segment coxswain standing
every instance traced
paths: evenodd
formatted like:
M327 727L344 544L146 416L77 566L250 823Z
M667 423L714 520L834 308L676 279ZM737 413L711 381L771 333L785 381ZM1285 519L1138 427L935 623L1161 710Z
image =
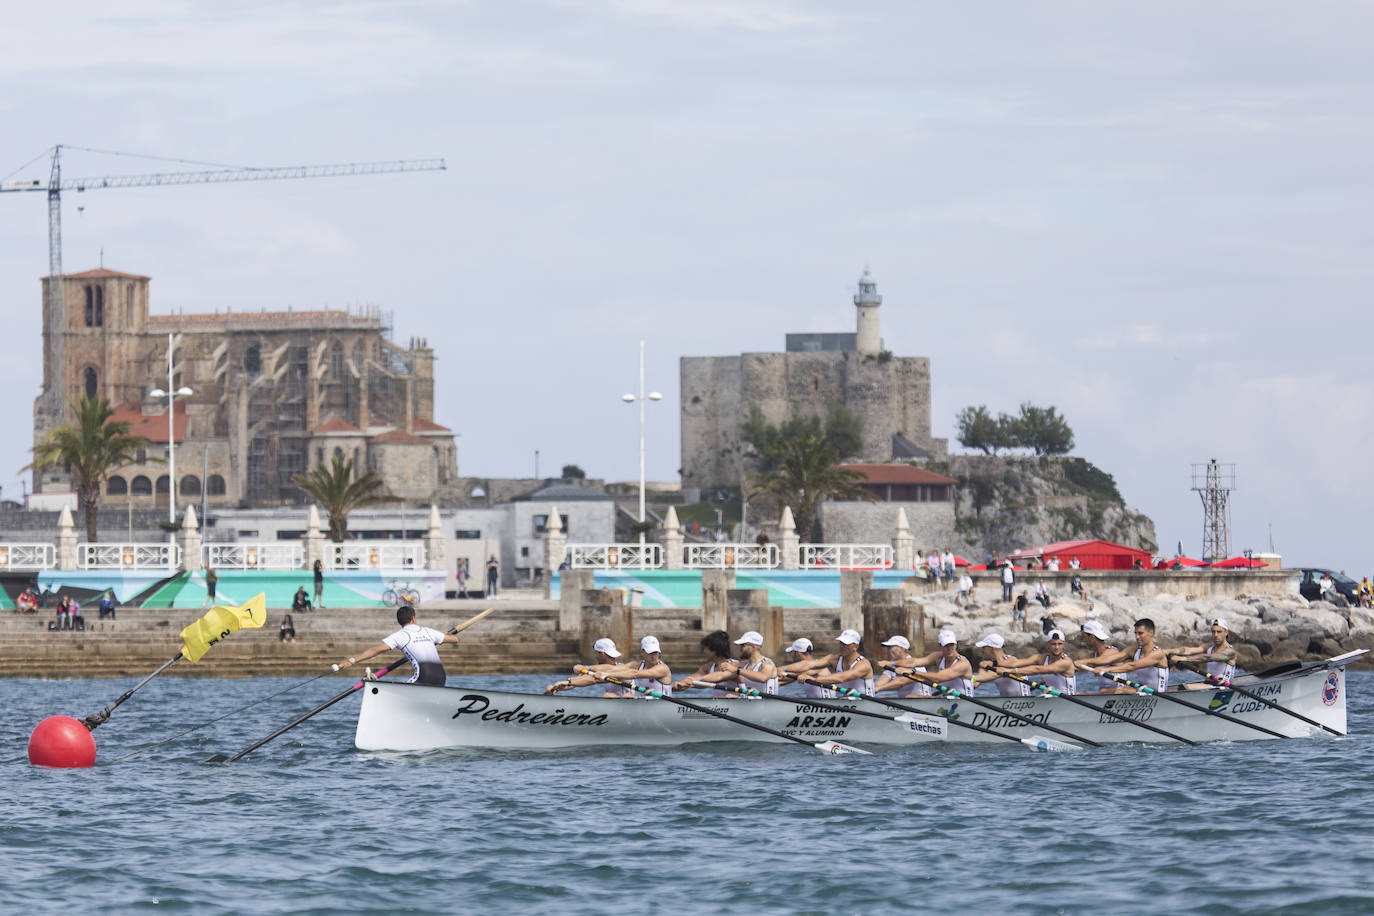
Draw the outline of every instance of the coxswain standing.
M791 661L778 669L781 682L795 681L797 673L811 671L821 674L829 673L827 666L817 669L811 664L814 660L813 643L808 637L798 637L786 650L793 656ZM802 684L804 696L812 699L833 698L834 691L814 683Z
M893 690L897 697L931 696L932 692L930 686L915 680L897 675L889 671L882 674L874 683L874 694ZM905 636L895 635L882 643L889 651L889 658L886 667L891 666L899 667L910 664L913 659L909 652L910 642ZM927 669L919 665L911 669L914 673L925 673Z
M1126 661L1094 659L1092 663L1079 662L1078 667L1087 668L1100 675L1104 673L1124 674L1138 672L1130 679L1158 693L1167 689L1169 673L1169 658L1165 650L1154 642L1156 628L1154 622L1148 618L1141 618L1134 623L1134 631L1137 647L1131 659ZM1131 694L1139 692L1136 688L1119 685L1111 692ZM1126 650L1118 650L1116 655L1123 659L1127 654Z
M1211 623L1212 644L1205 646L1178 647L1167 652L1172 662L1189 662L1206 661L1206 675L1227 684L1235 677L1237 652L1229 642L1229 623L1223 618L1216 618ZM1209 689L1215 685L1204 681L1185 684L1183 689Z
M417 624L415 607L406 604L397 610L396 619L401 629L384 638L381 643L341 662L338 667L343 669L389 650L401 650L415 672L408 682L431 686L444 686L446 679L446 673L437 650L439 645L446 642L457 643L457 637Z
M698 687L698 682L713 683L734 679L733 671L727 676L718 676L723 666L734 662L730 654L730 641L727 631L718 630L709 633L701 639L700 643L703 653L704 661L694 673L673 683L672 687L674 691ZM712 697L725 697L731 695L729 691L717 689L712 692Z
M551 695L563 690L567 690L599 683L594 673L608 671L620 665L621 652L617 648L613 640L606 636L594 642L593 649L598 663L589 667L577 665L574 669L574 676L548 685L544 691L545 695ZM632 693L631 689L606 682L603 697L621 697Z
M1074 660L1065 652L1065 635L1060 629L1052 629L1048 635L1045 654L1022 658L1007 658L997 664L997 671L1013 671L1024 676L1040 675L1047 686L1065 695L1076 695L1076 668Z
M874 696L874 671L870 662L858 651L862 636L854 629L845 629L837 638L842 650L811 662L812 670L828 667L835 669L829 674L814 674L809 671L797 672L798 683L834 687L857 691L864 696Z

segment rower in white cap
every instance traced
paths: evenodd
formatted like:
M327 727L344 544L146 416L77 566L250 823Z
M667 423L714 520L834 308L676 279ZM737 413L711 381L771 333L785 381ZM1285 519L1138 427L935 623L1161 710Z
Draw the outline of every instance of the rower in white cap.
M854 629L844 629L836 639L840 644L840 651L811 661L811 670L797 672L797 682L804 684L812 683L821 686L832 686L859 691L863 696L874 696L874 672L871 663L858 651L862 636ZM824 667L833 667L834 671L829 674L819 674L811 672Z
M986 682L990 681L997 689L1000 696L1030 696L1030 687L1024 683L1004 676L998 676L995 670L998 666L1008 662L1016 662L1015 658L1005 651L1005 639L1000 633L988 633L983 639L975 643L976 647L983 649L983 657L980 662L979 669L974 675L975 685L980 678Z
M1206 674L1220 681L1229 682L1235 677L1237 652L1229 642L1230 627L1225 618L1215 618L1211 623L1212 644L1204 646L1181 646L1167 651L1172 662L1193 662L1206 660ZM1208 689L1216 685L1204 681L1186 684L1184 689Z
M740 659L736 662L729 662L721 666L721 673L732 674L741 687L758 690L763 693L776 694L778 690L778 673L774 662L762 653L763 636L757 631L747 631L733 643L739 647Z
M1108 664L1126 656L1119 648L1109 644L1110 637L1108 632L1098 619L1089 619L1082 625L1082 632L1085 641L1092 655L1075 663L1078 668L1090 668ZM1103 677L1100 681L1098 693L1114 693L1118 685L1110 679Z
M813 643L808 637L799 637L785 650L793 656L791 661L778 669L780 679L787 681L795 680L795 673L810 671L819 674L829 673L829 667L816 669L810 664L814 661ZM824 698L834 698L833 690L814 683L805 683L803 687L804 696L815 699Z
M545 688L544 693L548 695L578 687L587 686L597 683L594 672L608 672L621 665L621 653L610 638L604 637L594 642L593 649L598 662L591 666L575 666L574 676L551 684ZM619 685L607 684L602 695L606 697L619 697L628 695L633 692Z
M1041 675L1045 684L1063 694L1072 696L1076 694L1076 669L1074 661L1065 650L1065 636L1062 630L1052 629L1047 637L1046 650L1043 656L1038 654L1027 658L1006 658L997 664L997 671L1012 670L1023 676Z
M631 680L636 686L668 695L672 693L672 676L668 665L661 658L661 647L658 639L652 635L647 635L640 640L641 660L637 663L623 663L606 669L598 670L581 667L573 669L599 679L609 676L622 680ZM644 695L625 687L625 696L638 699Z
M1115 660L1094 660L1090 663L1078 662L1077 667L1090 669L1099 674L1128 674L1132 680L1156 692L1162 692L1167 689L1169 673L1169 657L1165 650L1155 643L1156 626L1150 618L1142 618L1135 621L1134 630L1137 647L1133 655L1125 650L1117 651ZM1122 693L1135 693L1140 692L1135 688L1119 685L1111 692Z
M899 672L910 672L934 666L936 670L920 676L925 680L944 684L970 696L974 691L973 668L969 660L958 651L957 636L952 630L946 629L939 632L938 641L940 648L924 657L909 657L904 664L896 666Z
M875 693L894 691L897 697L929 696L933 693L930 686L908 678L888 672L883 674L875 681L874 688ZM907 665L912 658L909 651L911 642L904 636L895 635L880 644L889 648L889 665L900 666ZM917 666L909 670L919 673L925 673L926 669L922 666Z

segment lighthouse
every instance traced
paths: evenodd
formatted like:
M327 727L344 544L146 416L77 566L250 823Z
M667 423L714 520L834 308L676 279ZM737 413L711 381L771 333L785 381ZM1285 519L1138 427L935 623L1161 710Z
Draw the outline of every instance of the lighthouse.
M878 311L883 298L877 293L876 283L866 267L859 281L858 291L853 299L857 311L856 350L862 354L877 354L881 349L881 339L879 326Z

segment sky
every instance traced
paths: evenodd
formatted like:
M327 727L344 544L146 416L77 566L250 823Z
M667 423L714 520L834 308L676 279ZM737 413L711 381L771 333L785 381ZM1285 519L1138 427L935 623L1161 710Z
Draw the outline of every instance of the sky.
M466 2L127 2L31 5L20 28L0 29L0 176L46 180L52 144L186 160L186 165L75 150L63 154L66 177L149 173L210 163L261 167L443 156L449 168L438 173L68 193L64 199L64 269L109 268L152 276L152 312L379 306L394 313L396 341L423 336L438 353L435 420L457 430L460 474L523 477L577 463L592 476L631 481L638 477L638 412L619 397L638 388L638 341L645 340L647 387L665 396L647 409L647 476L654 481L678 477L678 358L781 350L786 331L852 331L855 281L868 265L884 298L880 319L887 349L932 360L934 435L955 438L955 415L968 404L1013 413L1023 401L1058 407L1076 432L1076 452L1114 475L1128 504L1155 519L1160 544L1201 551L1202 511L1190 467L1213 458L1236 465L1232 551L1277 549L1286 561L1371 573L1369 455L1374 449L1374 398L1370 384L1374 110L1374 6L1329 2L986 3L770 0L478 0ZM41 372L40 279L48 270L44 195L0 193L0 299L8 326L0 362L0 424L19 432L0 444L3 497L19 496Z

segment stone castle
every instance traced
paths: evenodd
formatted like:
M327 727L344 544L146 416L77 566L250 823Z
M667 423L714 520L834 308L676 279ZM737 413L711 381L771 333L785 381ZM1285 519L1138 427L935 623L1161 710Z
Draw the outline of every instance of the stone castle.
M931 381L928 357L898 357L882 347L878 315L882 300L872 275L865 269L854 297L857 325L855 334L787 334L785 352L713 357L682 357L680 365L681 399L681 468L683 489L740 486L747 447L740 440L740 427L749 417L751 405L757 405L770 423L783 423L794 411L824 415L832 402L853 410L863 424L863 453L850 457L865 461L937 458L947 455L947 440L931 436Z
M306 501L291 479L337 454L354 459L355 473L376 470L393 498L428 502L457 484L456 448L452 431L434 422L434 353L422 339L403 347L390 342L388 322L378 309L149 315L150 278L103 268L63 276L63 316L58 327L49 294L54 278L43 279L43 392L35 401L34 440L36 445L54 425L73 422L72 404L87 396L106 398L150 444L137 463L115 470L101 498L105 506L165 507L170 497L167 402L169 341L176 389L191 388L191 394L175 396L171 427L176 445L177 506L206 502L214 507L287 505ZM71 480L62 468L35 474L34 493L71 491Z

